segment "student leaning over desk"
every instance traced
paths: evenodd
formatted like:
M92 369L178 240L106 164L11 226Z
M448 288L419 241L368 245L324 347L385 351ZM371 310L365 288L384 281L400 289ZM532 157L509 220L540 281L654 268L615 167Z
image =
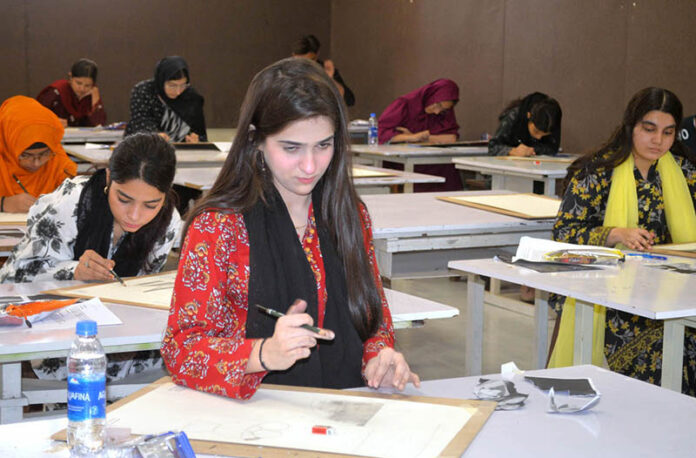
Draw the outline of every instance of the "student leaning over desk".
M97 126L106 124L106 114L101 96L98 87L96 86L98 69L97 64L90 59L82 58L73 64L67 78L55 81L41 91L37 97L38 101L56 114L64 126Z
M194 207L189 218L168 323L160 352L176 383L200 390L237 398L250 398L262 381L290 385L339 388L362 386L394 386L402 390L407 382L420 383L400 353L394 351L393 327L374 256L370 218L350 179L349 138L346 125L346 110L338 91L321 67L309 60L291 58L277 62L257 74L250 85L241 110L237 139L211 191ZM333 332L327 341L300 325L314 323ZM277 320L261 313L254 305L259 304L288 314Z
M682 116L682 104L674 93L660 88L647 88L635 94L627 106L622 122L605 145L593 154L581 157L570 166L568 176L570 177L553 230L553 240L581 244L626 247L633 250L650 250L653 244L696 242L696 155L674 138ZM656 384L660 384L663 331L663 323L605 307L595 306L595 341L593 347L593 364L601 365L605 355L610 368L614 371ZM558 338L550 360L550 367L572 366L574 300L563 304ZM696 332L691 328L686 328L685 343L683 392L696 396Z
M81 176L65 181L55 192L42 196L32 207L29 213L27 234L13 251L5 264L0 270L0 282L20 282L70 280L113 280L111 268L121 277L130 277L159 272L163 268L170 250L179 234L181 220L175 208L172 183L175 172L176 159L173 147L156 134L138 134L127 138L116 147L110 159L108 168L90 176ZM108 381L162 365L157 351L110 355L107 371ZM67 375L64 359L52 358L31 362L35 372L41 379L64 379Z
M23 96L15 96L6 100L0 107L0 212L26 212L41 194L52 192L62 183L65 178L75 176L77 169L76 164L69 159L61 144L64 130L56 115L33 99Z
M543 93L535 92L510 103L499 116L499 127L488 143L489 155L499 156L503 155L516 156L523 156L546 155L553 156L557 154L560 146L562 111L557 101Z
M154 78L142 81L136 84L131 92L130 105L130 118L125 131L126 136L139 132L154 132L166 139L175 142L192 142L207 141L206 127L203 109L204 99L191 85L188 65L184 59L178 56L170 56L162 59L158 62L155 71Z

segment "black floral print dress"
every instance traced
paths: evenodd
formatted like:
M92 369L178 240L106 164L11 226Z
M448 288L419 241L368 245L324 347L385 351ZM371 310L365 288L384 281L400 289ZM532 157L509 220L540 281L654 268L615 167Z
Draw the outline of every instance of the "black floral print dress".
M612 371L655 384L661 383L663 327L662 322L606 308L605 356ZM612 169L599 168L580 179L572 177L565 192L552 233L553 241L605 246L611 228L602 226L611 185ZM637 190L639 226L654 233L656 244L671 243L671 238L667 226L661 180L654 163L645 179L636 168L634 174ZM696 330L687 327L685 332L683 393L696 397ZM682 170L694 202L696 203L696 165L681 157L675 155L675 160ZM564 299L555 302L555 309L560 313Z

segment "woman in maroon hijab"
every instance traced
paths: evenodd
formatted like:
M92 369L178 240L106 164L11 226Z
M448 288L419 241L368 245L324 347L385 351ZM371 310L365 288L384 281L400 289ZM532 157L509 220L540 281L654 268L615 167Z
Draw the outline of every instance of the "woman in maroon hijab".
M379 143L414 142L423 142L446 143L456 141L459 127L457 123L453 109L459 98L459 90L456 83L448 79L439 79L398 98L388 106L380 116L378 121Z
M379 143L416 142L450 143L457 140L459 127L456 120L453 108L459 98L459 91L456 83L448 79L439 79L398 98L389 105L380 116L378 121ZM442 164L438 165L415 165L415 172L445 177L446 181L442 184L416 184L414 188L415 192L428 192L462 190L462 183L458 172L452 164ZM385 167L402 168L397 164L385 162Z
M63 126L91 127L106 124L106 115L99 91L96 85L98 68L96 63L90 59L82 58L73 64L67 78L55 81L41 91L37 98L40 103L55 113L59 118Z

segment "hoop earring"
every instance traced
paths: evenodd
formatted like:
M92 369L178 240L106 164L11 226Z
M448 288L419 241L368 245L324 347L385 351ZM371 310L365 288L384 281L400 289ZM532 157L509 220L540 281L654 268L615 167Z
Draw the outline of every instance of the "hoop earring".
M108 192L108 185L104 187L104 191L103 189L105 196Z
M261 171L265 173L266 171L266 166L263 154L264 153L259 150L257 150L259 154L259 158L260 166Z

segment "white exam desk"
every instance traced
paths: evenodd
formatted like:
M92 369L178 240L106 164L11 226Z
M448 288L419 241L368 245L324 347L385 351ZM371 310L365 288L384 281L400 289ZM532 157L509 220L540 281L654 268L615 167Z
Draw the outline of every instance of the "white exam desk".
M227 156L229 149L230 142L219 142L223 145L228 145L226 149L220 147L220 150L202 149L176 149L177 168L184 167L209 167L215 165L222 165ZM69 155L93 165L106 165L113 151L113 147L109 145L97 149L89 148L84 144L72 144L63 146Z
M22 417L22 409L25 405L46 402L41 388L35 392L23 389L21 375L21 362L36 359L66 356L74 339L74 328L49 331L36 331L23 326L17 326L13 331L0 334L0 424L20 421ZM98 336L107 354L122 352L159 349L168 318L168 311L119 304L105 303L105 305L123 321L123 325L104 326L100 327ZM460 313L458 309L432 301L396 291L385 289L385 293L392 315L393 325L396 329L421 326L424 320L454 317ZM7 296L36 294L42 291L64 286L76 285L83 282L72 281L70 282L46 282L11 284L0 284L0 296Z
M358 169L389 173L389 176L374 176L354 177L354 183L358 191L362 194L380 194L389 193L392 186L419 183L442 183L446 180L442 177L430 175L406 172L397 170L380 168L362 165L354 165L353 168ZM176 173L174 180L175 184L188 187L199 190L209 190L221 170L221 166L214 167L198 167L188 168L178 167Z
M480 195L491 194L491 191L464 192L452 192L375 195L362 196L371 216L376 255L381 275L388 279L448 275L447 262L452 260L487 257L495 249L516 247L522 236L549 238L553 220L526 220L435 199L440 196Z
M97 142L116 142L122 140L125 129L107 129L100 127L66 127L64 133L62 143L67 144L74 143Z
M682 379L684 326L696 327L696 276L653 268L646 265L655 261L639 258L627 257L627 261L618 266L594 270L547 273L542 273L491 259L453 261L448 264L451 269L468 274L467 291L466 372L471 375L480 374L482 369L482 350L484 300L488 294L484 290L483 276L523 285L536 289L535 312L535 349L536 367L543 367L548 351L547 344L548 292L576 298L574 364L590 364L591 360L593 330L592 325L594 303L599 305L664 322L664 331L662 373L662 386L680 392ZM695 266L696 260L685 258L669 256L667 260L658 263L686 263Z
M370 161L374 166L381 167L384 160L403 164L405 172L414 172L415 164L450 164L454 157L476 156L487 155L487 146L466 146L444 147L419 146L404 144L361 145L353 144L350 149L356 158ZM406 184L404 192L413 192L413 184Z
M462 456L468 458L512 457L529 458L555 457L576 458L599 457L649 457L692 458L696 449L696 399L592 366L587 365L556 369L528 371L526 375L566 378L591 378L595 387L602 395L600 402L588 411L576 414L551 414L546 412L548 402L546 393L541 391L518 375L513 379L518 391L529 394L526 404L519 410L494 412ZM44 457L61 458L69 456L66 444L52 441L49 437L67 426L66 415L53 418L0 426L0 455L16 457ZM473 389L479 377L471 377L424 381L419 390L410 385L404 390L407 395L445 397L463 399L473 399ZM394 393L392 389L379 389L384 393Z
M540 181L544 183L544 194L555 198L556 194L555 184L556 179L564 178L568 167L575 158L549 158L541 156L533 160L527 159L511 159L507 156L499 157L482 156L483 157L458 157L451 159L457 169L462 170L474 171L492 177L491 189L496 190L504 189L512 191L529 193L533 192L534 181Z

